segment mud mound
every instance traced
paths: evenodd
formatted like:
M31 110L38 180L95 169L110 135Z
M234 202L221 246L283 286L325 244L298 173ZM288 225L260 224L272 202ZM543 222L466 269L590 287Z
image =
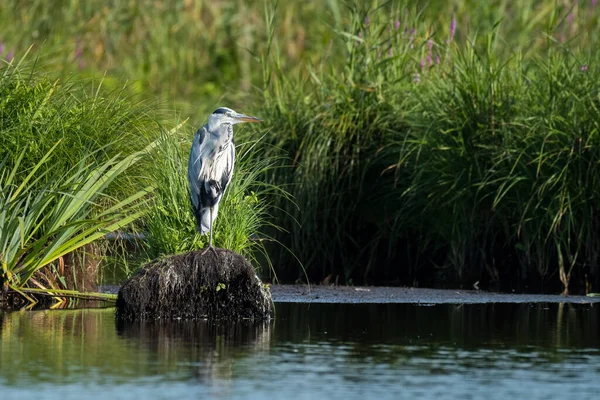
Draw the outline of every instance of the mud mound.
M246 319L266 319L270 317L272 306L271 296L269 291L256 275L252 266L243 256L228 250L216 249L217 255L210 251L203 255L201 250L168 257L148 263L135 273L119 290L117 302L117 317L125 320L144 319L223 319L227 320Z

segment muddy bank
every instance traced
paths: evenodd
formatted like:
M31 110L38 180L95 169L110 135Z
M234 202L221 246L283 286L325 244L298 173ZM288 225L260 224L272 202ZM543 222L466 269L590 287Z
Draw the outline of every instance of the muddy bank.
M360 287L308 285L271 285L272 298L274 302L302 302L325 303L402 303L427 304L462 304L497 303L600 303L600 297L551 295L547 294L508 294L469 290L455 290L399 287Z
M305 285L270 285L273 302L355 303L400 303L425 304L461 304L496 303L600 303L600 297L574 296L567 296L547 294L510 294L468 290L455 290L399 287L364 287ZM120 286L102 286L102 291L108 293L117 293Z

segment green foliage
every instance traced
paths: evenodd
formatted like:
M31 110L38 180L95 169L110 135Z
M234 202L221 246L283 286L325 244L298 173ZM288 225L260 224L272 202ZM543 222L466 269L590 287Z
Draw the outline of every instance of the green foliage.
M183 1L146 0L136 1L114 1L92 0L79 4L67 1L50 3L42 0L1 2L0 7L0 43L5 43L7 52L11 50L18 56L34 43L34 50L43 48L45 56L43 61L49 68L96 76L108 73L110 87L119 87L122 80L138 81L140 93L152 93L160 96L162 100L194 114L200 106L200 116L215 108L213 102L226 96L226 104L245 98L252 85L255 57L264 51L263 2L227 1L208 2L199 0ZM322 39L314 43L308 40L306 30L303 26L305 18L318 19L322 6L296 0L288 3L283 13L284 25L278 34L286 56L285 66L295 66L308 49L325 45ZM312 31L331 36L325 25L314 26ZM333 2L331 7L339 7Z
M279 4L225 0L219 2L146 0L137 2L62 2L58 5L35 0L0 4L0 42L19 55L32 45L35 52L43 46L40 65L61 72L58 83L53 79L26 84L26 73L16 86L10 78L0 81L1 128L10 133L0 145L15 160L26 142L31 148L21 163L31 169L58 140L70 146L53 150L68 171L89 148L103 148L92 156L107 160L119 153L132 154L152 141L157 130L146 129L153 113L138 104L132 90L167 101L200 124L216 105L226 104L242 110L254 109L266 122L256 127L267 134L257 142L244 131L235 137L240 144L235 176L217 220L215 243L247 254L256 254L258 239L273 237L284 246L266 246L280 276L290 281L304 276L301 261L311 281L329 276L341 282L389 282L409 284L457 283L507 289L572 287L582 288L600 284L597 205L598 115L599 8L591 2L434 0L424 5L420 1L318 2L290 1ZM205 239L196 234L189 206L185 168L191 135L177 132L162 136L159 148L123 178L114 194L133 194L143 182L157 187L141 228L148 230L148 253L153 256L203 247ZM78 86L78 78L105 75L103 87L116 92L112 103L99 103L94 90L56 99L55 85ZM47 141L36 141L46 124L53 127ZM106 121L87 117L107 108ZM122 91L123 80L134 80L137 84ZM287 189L295 198L293 202L276 187ZM64 72L73 72L77 78L64 79ZM270 221L282 227L265 230ZM74 116L64 122L65 108Z
M342 281L389 280L411 284L419 281L432 285L436 278L456 283L481 281L507 289L562 284L566 292L574 273L577 277L577 289L598 273L596 202L600 189L597 182L598 148L597 86L599 53L568 49L550 38L566 35L564 24L556 20L558 14L541 13L550 19L546 32L529 38L531 55L511 50L525 37L500 36L514 21L503 21L486 35L471 35L467 41L457 39L467 33L460 28L426 25L423 15L355 7L346 28L338 30L348 52L342 64L311 69L306 76L288 78L278 67L277 56L263 64L269 79L265 83L266 116L275 146L287 150L295 168L280 171L272 178L278 183L297 182L291 191L299 208L281 206L286 212L278 216L291 234L280 238L301 258L312 280L330 275ZM279 264L291 267L284 277L301 277L289 258ZM587 32L583 45L591 45L596 39ZM594 15L580 18L596 27Z
M78 80L73 77L53 80L34 66L35 62L26 58L2 68L0 78L0 129L2 136L0 143L0 154L16 159L23 149L27 148L20 166L25 170L37 164L57 142L62 143L53 150L51 163L58 173L67 171L86 157L101 162L120 154L131 154L148 146L157 137L157 129L151 127L159 114L151 109L156 106L132 94L127 84L117 90L106 91L102 86L102 81L97 83ZM138 170L136 166L131 174L119 178L123 188L129 187L124 183Z
M179 130L168 134L161 135L155 154L153 166L145 172L156 188L144 228L147 233L147 238L146 242L150 258L155 258L161 255L176 254L190 250L204 247L204 238L196 235L194 217L189 204L187 176L187 155L189 141L183 139Z
M30 299L25 293L41 289L59 289L52 284L59 281L65 286L64 277L58 272L57 265L64 263L64 257L93 242L101 240L106 233L124 228L144 214L140 205L151 189L141 186L116 189L114 185L132 181L132 177L127 175L155 144L144 144L149 138L135 139L144 125L147 129L149 119L144 113L142 107L133 105L120 92L104 93L97 88L91 96L86 93L86 86L81 84L52 82L44 75L24 65L8 65L3 69L0 78L0 135L3 139L0 143L0 258L1 266L0 283ZM44 268L50 268L55 277L43 282L39 278L35 280L36 289L31 288L32 280ZM123 156L120 151L129 152Z
M142 213L137 204L138 200L146 195L148 191L142 191L114 203L100 211L94 212L94 206L101 202L108 185L141 157L142 153L135 153L125 158L115 157L101 164L97 164L85 157L71 170L64 175L55 167L48 164L56 145L25 175L21 163L25 150L10 169L4 161L0 166L0 248L2 271L2 282L19 293L37 271L85 245L101 238L106 234L126 226L140 217Z

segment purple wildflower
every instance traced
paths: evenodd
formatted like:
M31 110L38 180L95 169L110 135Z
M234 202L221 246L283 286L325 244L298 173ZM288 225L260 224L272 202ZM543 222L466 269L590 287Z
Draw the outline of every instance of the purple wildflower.
M367 16L366 18L365 16L364 22L365 26L369 26L370 22L370 18Z
M419 64L422 70L423 69L424 69L426 65L425 60L423 59L421 59Z
M4 43L0 43L0 56L2 56L2 53L3 55L5 49L5 45Z
M598 1L599 0L591 0L591 5L593 9L596 5L597 5Z
M397 20L394 22L394 26L397 31L400 27L400 25L401 25L399 20Z
M583 64L581 67L581 71L584 72L586 72L588 68L587 64Z
M83 53L83 47L81 44L81 40L77 40L77 42L75 52L75 58L76 60L81 58Z
M78 69L82 69L85 67L85 63L83 59L83 46L81 42L81 40L77 40L77 42L75 50L75 60L78 61Z
M450 39L451 43L454 39L456 30L456 17L454 13L453 15L450 26Z
M428 48L428 52L427 57L426 55L428 65L431 66L433 63L433 44L434 44L432 40L428 40L428 44L427 42Z
M441 61L440 58L439 54L436 54L435 60L436 64L440 64Z
M14 52L15 51L11 50L7 53L6 57L6 61L8 61L9 62L13 60L14 56Z

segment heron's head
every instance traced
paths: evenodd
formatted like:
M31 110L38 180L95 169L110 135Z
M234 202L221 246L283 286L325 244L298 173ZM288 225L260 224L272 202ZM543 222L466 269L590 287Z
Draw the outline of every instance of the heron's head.
M235 124L249 122L261 122L262 120L258 118L235 112L235 111L229 108L225 107L218 107L209 117L209 129L215 128L224 123Z

